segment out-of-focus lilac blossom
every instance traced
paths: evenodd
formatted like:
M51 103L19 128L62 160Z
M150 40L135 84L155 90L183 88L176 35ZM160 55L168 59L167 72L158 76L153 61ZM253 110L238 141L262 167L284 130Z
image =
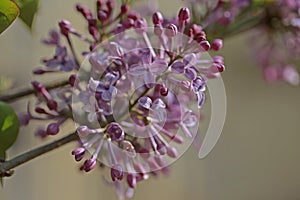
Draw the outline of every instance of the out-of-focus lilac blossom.
M63 46L57 46L55 54L53 58L49 59L44 59L43 61L46 67L50 68L48 69L52 69L59 68L61 71L68 72L73 70L78 67L77 66L74 60L74 59L67 55L67 48Z

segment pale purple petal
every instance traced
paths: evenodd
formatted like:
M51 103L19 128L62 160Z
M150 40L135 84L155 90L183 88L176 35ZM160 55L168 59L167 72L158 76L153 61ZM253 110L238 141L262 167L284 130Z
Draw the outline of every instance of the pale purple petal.
M149 70L153 73L158 75L160 74L167 70L168 66L167 62L164 60L161 59L157 59L150 65Z
M184 64L180 61L175 61L171 66L171 68L172 72L179 73L183 73L184 71Z
M142 64L134 64L130 66L128 73L134 76L138 76L143 75L146 71L146 69L144 65Z
M203 105L205 101L205 94L202 92L198 92L197 95L198 108L200 109Z
M152 88L153 87L155 83L155 79L154 75L150 72L146 72L144 75L144 79L145 83L147 86L147 87Z
M197 72L192 68L186 68L184 72L185 76L191 80L194 80L196 78L197 74Z
M151 98L145 96L140 98L139 97L138 103L139 101L139 105L147 109L150 109L152 105L152 101Z

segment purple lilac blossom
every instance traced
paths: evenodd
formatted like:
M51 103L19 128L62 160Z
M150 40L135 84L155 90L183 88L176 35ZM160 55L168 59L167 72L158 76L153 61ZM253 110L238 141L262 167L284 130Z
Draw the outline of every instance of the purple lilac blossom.
M32 82L38 98L35 105L35 113L31 112L29 105L26 114L22 118L23 124L27 124L31 120L44 120L49 122L46 128L38 130L38 135L43 137L60 134L60 127L68 118L72 118L78 124L77 133L80 139L79 146L71 152L77 162L82 161L81 170L87 172L97 168L97 164L106 164L110 170L111 180L120 198L131 197L138 183L147 179L152 175L169 172L168 159L174 159L178 157L179 153L173 144L184 144L184 137L191 138L195 137L199 117L197 108L192 109L189 103L196 99L198 109L202 107L205 99L205 86L208 79L218 77L224 69L224 61L222 57L216 56L212 59L204 59L199 56L210 50L220 50L223 42L219 39L210 44L203 29L199 26L191 23L189 8L180 9L178 16L171 22L164 18L161 13L154 13L152 18L155 25L160 26L159 35L156 29L152 30L147 27L146 19L130 9L129 5L123 4L118 8L112 0L98 0L96 14L79 3L76 7L77 11L84 17L88 25L88 36L78 32L72 26L70 22L63 20L59 22L60 33L50 32L50 39L44 40L45 44L56 47L56 53L53 58L44 60L45 67L66 72L72 71L68 83L60 88L49 91L39 82ZM82 69L77 68L79 61L72 42L74 37L86 42L89 46L88 50L82 52L88 66L82 65ZM138 38L134 38L125 31L134 28ZM106 41L106 38L118 33L115 40ZM67 40L68 48L62 45L63 39ZM152 45L159 40L159 49ZM149 31L152 31L155 40L151 39ZM86 159L88 150L92 155ZM119 103L127 100L127 104ZM68 65L72 61L72 68ZM45 69L44 73L50 72Z

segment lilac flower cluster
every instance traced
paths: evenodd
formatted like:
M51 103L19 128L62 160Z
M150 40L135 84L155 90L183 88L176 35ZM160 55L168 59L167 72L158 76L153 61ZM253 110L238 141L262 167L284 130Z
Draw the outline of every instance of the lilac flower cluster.
M299 42L300 12L300 0L283 0L265 1L243 0L232 0L228 1L220 0L211 1L203 0L188 0L188 4L192 9L195 17L200 18L201 24L210 35L215 34L221 37L230 36L242 32L251 30L250 44L256 61L263 69L264 77L268 82L283 81L295 85L299 85L299 74L296 65L298 61L299 49ZM203 3L205 5L203 10Z
M254 44L254 51L259 50L260 54L255 54L260 65L263 67L265 79L271 82L282 80L293 85L299 85L299 74L295 64L299 61L299 56L300 50L299 46L300 38L300 0L277 0L275 3L268 5L265 11L265 17L263 22L254 32L252 38L259 38L257 43Z
M68 73L69 78L65 85L49 92L40 82L32 82L38 98L34 115L28 105L28 113L21 117L22 124L28 124L29 120L48 120L52 121L45 129L38 130L38 134L43 137L59 134L60 125L70 117L78 124L77 133L80 139L78 148L73 150L72 154L78 162L84 160L80 170L87 172L93 170L98 164L109 168L112 182L120 198L132 196L138 182L145 180L151 175L156 175L161 172L166 174L169 170L168 166L181 152L176 151L175 144L185 144L182 134L191 141L197 132L200 115L198 111L203 105L205 98L206 82L211 78L219 77L220 73L224 71L224 59L220 56L215 56L211 59L206 52L211 50L216 51L222 48L222 40L216 38L210 43L206 38L206 34L200 25L190 23L190 12L188 8L181 8L175 20L166 20L160 12L155 12L152 17L153 28L148 27L146 19L130 9L129 5L124 3L118 8L112 0L98 0L96 6L96 15L79 3L76 7L87 21L89 36L85 36L74 29L69 21L63 20L59 22L60 34L54 31L50 31L50 39L44 40L45 44L55 46L56 50L55 54L52 58L43 60L46 68L34 70L35 74L53 73L62 71ZM89 44L89 51L82 52L84 59L81 66L72 42L73 36ZM67 40L68 47L62 45L61 36ZM91 156L86 158L87 152L91 152Z

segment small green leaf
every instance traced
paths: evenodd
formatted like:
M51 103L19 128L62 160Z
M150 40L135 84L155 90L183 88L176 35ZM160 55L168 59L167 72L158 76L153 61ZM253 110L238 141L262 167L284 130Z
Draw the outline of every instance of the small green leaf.
M15 0L15 1L19 6L21 10L19 18L31 29L32 27L35 14L37 13L39 0Z
M17 137L19 130L19 121L17 116L14 110L10 105L3 102L0 102L0 154L9 148L15 141Z
M17 5L17 4L10 0L1 0L0 3L0 34L12 24L12 22L16 19L19 14L20 11Z

